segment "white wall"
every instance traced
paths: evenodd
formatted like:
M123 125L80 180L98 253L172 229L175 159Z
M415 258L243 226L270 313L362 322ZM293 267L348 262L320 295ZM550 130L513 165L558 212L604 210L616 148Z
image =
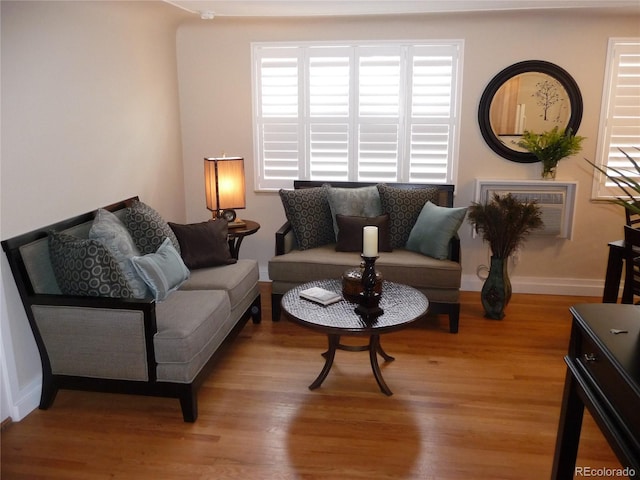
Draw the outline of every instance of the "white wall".
M518 265L511 268L514 291L601 294L606 264L607 242L622 235L623 213L609 205L597 205L590 202L591 174L582 157L594 159L607 43L609 36L640 36L640 17L565 12L557 10L548 15L540 12L451 14L420 16L294 19L236 19L219 17L212 21L190 21L179 27L177 40L184 157L187 216L191 222L207 218L203 197L202 157L224 153L245 156L249 189L253 186L253 168L250 43L262 41L351 40L459 38L465 39L460 155L456 202L458 206L468 205L473 199L475 178L539 179L540 164L521 164L510 162L494 154L482 140L477 121L478 102L485 86L500 70L518 61L538 59L553 62L570 72L580 86L584 100L584 117L578 133L587 137L582 154L560 163L558 179L579 181L575 232L573 241L530 237L521 255ZM257 234L246 239L240 254L259 259L263 271L274 250L274 232L285 220L278 194L249 192L243 216L259 221L263 227ZM471 235L467 224L461 228L463 279L465 289L479 289L482 282L475 276L478 265L488 263L488 247Z
M182 222L186 218L177 91L175 36L177 24L185 13L163 2L21 2L1 1L2 97L1 217L1 237L5 239L44 225L135 195L156 208L167 218ZM18 420L36 406L39 400L41 370L38 353L4 253L1 257L2 283L0 298L0 323L6 370L3 374L3 389L9 398L9 415Z

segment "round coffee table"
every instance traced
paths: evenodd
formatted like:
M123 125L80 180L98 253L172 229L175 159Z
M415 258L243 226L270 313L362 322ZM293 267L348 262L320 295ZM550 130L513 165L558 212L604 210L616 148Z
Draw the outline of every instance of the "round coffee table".
M380 306L385 312L373 321L366 321L354 311L357 304L344 299L327 307L299 297L300 291L313 287L320 287L341 294L342 286L341 280L320 280L303 284L293 288L284 295L281 302L282 309L286 317L294 322L328 335L328 349L324 354L325 364L320 374L308 388L313 390L319 387L327 376L332 366L336 350L359 351L368 351L374 376L382 392L387 395L393 395L382 376L376 354L381 355L385 361L395 360L383 350L380 344L380 335L402 329L426 314L428 310L428 300L420 291L406 285L385 281L383 282ZM339 337L343 336L369 336L369 344L362 346L341 345Z

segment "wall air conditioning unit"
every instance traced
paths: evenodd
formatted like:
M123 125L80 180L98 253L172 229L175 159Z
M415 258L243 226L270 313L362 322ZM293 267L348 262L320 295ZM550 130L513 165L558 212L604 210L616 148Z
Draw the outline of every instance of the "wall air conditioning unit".
M544 225L541 229L533 230L532 235L571 239L573 227L577 182L548 181L544 180L478 180L476 182L476 202L483 203L489 200L494 194L503 195L510 193L515 197L524 201L536 201L541 210Z

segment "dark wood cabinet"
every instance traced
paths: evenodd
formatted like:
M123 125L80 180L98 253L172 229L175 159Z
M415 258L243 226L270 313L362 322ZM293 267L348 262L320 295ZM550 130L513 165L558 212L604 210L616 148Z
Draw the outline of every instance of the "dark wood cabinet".
M552 475L552 479L562 480L574 478L577 454L584 408L586 406L631 479L640 477L640 307L632 305L610 304L581 304L571 308L573 319L569 350L565 358L567 369Z

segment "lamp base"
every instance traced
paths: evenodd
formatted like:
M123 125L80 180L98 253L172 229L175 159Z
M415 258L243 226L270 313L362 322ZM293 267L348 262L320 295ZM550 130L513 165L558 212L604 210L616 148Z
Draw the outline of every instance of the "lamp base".
M246 227L246 223L240 219L238 219L236 215L236 211L232 209L226 209L222 210L218 210L217 212L214 212L214 219L222 219L227 220L229 229Z

